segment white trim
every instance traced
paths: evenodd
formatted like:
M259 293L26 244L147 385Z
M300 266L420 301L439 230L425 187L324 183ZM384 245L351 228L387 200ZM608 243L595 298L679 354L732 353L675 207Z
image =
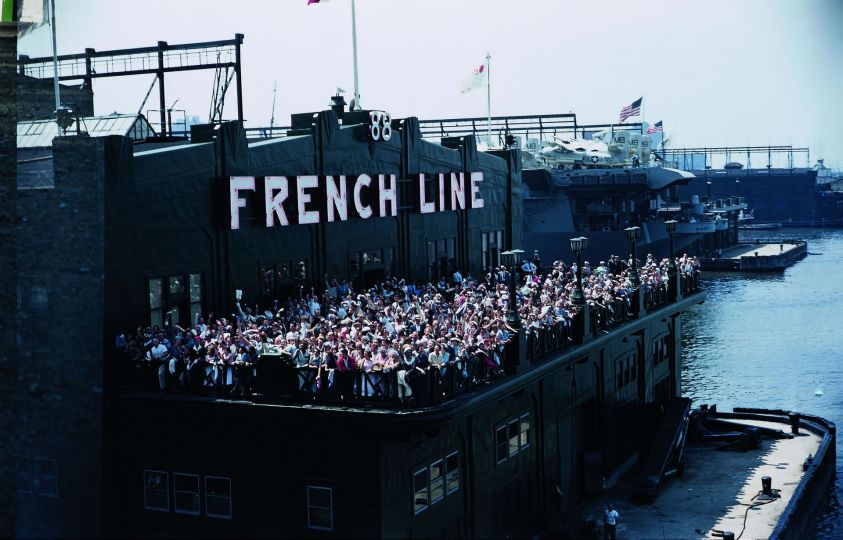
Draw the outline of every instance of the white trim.
M174 492L173 502L174 512L178 514L191 515L200 515L201 513L200 477L196 474L182 473L173 472L173 494ZM196 511L180 510L178 507L178 500L177 495L180 493L195 494L197 499L197 507ZM185 491L177 489L177 477L190 477L195 478L196 484L196 491Z
M232 519L233 512L232 503L232 481L230 477L213 476L207 475L204 477L205 483L205 512L206 516L215 518L226 519ZM207 483L209 479L218 480L223 480L228 482L228 514L216 514L208 511L208 502L209 496ZM210 495L212 497L227 498L221 495Z
M332 488L330 487L314 485L306 485L307 509L307 519L308 529L332 531L333 530L333 497ZM330 520L330 527L325 527L315 525L311 523L311 508L329 510ZM327 490L330 498L330 506L328 507L312 505L310 501L311 490Z
M142 486L143 492L144 508L148 510L164 512L170 512L169 496L170 494L169 485L169 473L165 471L149 469L143 469L143 479ZM150 506L147 502L147 473L156 473L164 476L166 483L167 507L166 509L154 506Z

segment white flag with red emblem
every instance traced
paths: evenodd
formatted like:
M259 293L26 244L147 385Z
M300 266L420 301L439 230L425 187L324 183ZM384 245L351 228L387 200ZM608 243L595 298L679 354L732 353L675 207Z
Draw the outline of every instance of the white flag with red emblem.
M484 63L477 67L473 72L462 84L460 93L463 94L482 86L488 81L487 76L488 74Z

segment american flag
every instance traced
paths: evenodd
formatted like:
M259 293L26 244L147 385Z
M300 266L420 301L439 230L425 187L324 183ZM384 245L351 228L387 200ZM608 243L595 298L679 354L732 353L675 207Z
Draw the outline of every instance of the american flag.
M622 108L620 112L620 122L623 123L627 118L638 115L640 114L641 106L643 99L643 97L635 101L631 104Z
M663 132L663 128L662 121L659 121L652 126L650 126L647 130L647 134L650 134L658 132Z

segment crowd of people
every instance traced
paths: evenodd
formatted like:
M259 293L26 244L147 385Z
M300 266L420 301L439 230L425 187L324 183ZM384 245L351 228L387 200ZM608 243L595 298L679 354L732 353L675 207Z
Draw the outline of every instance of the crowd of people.
M343 281L343 287L329 287L320 295L313 289L261 313L235 301L236 312L224 317L194 315L193 326L138 327L135 333L119 335L116 343L133 367L134 383L157 386L161 391L179 389L228 391L249 394L259 356L274 355L298 371L297 391L307 393L326 392L344 399L352 395L387 396L387 373L397 382L397 399L412 400L429 378L449 376L459 380L497 377L505 372L505 348L515 330L507 324L510 272L502 265L477 278L455 272L452 279L422 286L393 278L359 292ZM518 274L515 303L523 326L528 334L554 325L569 327L579 308L571 301L576 285L576 265L557 261L545 269L536 255L532 261L526 261ZM628 305L633 292L630 261L614 255L594 266L585 260L582 270L583 291L588 304L612 311L621 301ZM657 262L650 254L638 267L642 291L663 287L669 279L668 258ZM684 256L675 260L681 273L698 272L699 264L696 258Z

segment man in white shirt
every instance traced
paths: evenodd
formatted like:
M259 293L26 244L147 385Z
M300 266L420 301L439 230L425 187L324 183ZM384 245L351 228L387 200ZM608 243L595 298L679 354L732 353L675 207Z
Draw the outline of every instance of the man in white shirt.
M166 375L165 377L167 363L166 361L169 355L169 352L166 346L159 342L157 338L152 339L152 346L147 354L148 360L152 363L153 367L156 371L160 389L163 393L166 387Z
M616 538L616 529L619 517L619 513L613 508L613 504L609 502L604 512L604 540L610 539L615 540Z

